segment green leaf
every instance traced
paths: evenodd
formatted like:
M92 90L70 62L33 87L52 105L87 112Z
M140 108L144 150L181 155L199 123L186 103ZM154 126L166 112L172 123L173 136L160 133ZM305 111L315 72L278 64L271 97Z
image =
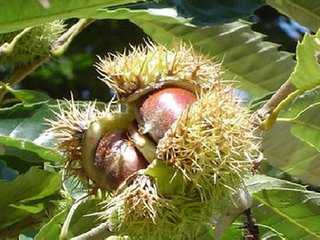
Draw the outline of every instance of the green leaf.
M5 209L3 209L1 210L0 223L0 230L7 230L5 229L15 224L19 224L19 222L23 222L24 221L29 217L33 215L30 212L22 210L23 209L17 209L9 206ZM44 209L40 209L41 212ZM35 216L37 215L36 213Z
M25 104L38 104L42 102L45 102L50 100L50 97L45 93L37 91L32 90L28 90L24 89L25 90L18 89L20 90L13 89L7 86L6 89L11 93L19 100Z
M302 115L307 111L311 109L320 105L320 88L317 88L312 90L306 91L302 94L298 96L282 111L280 113L279 117L280 121L292 121L296 119Z
M320 154L317 150L306 143L293 136L291 132L292 123L288 122L283 122L279 121L281 122L276 123L272 129L265 134L263 142L264 155L266 160L273 166L293 176L298 178L305 183L316 185L320 186L319 170L320 172L320 162L319 160Z
M271 165L297 177L305 183L320 186L319 172L320 170L320 163L318 160L320 156L320 124L319 113L320 109L319 102L319 88L308 92L298 97L294 102L290 104L289 108L281 113L281 117L277 119L278 123L264 138L265 156L267 160Z
M33 161L41 160L44 161L58 161L62 159L62 155L52 148L53 146L53 139L43 132L47 127L44 123L44 119L52 116L51 108L55 106L44 103L41 104L23 105L19 104L7 109L0 109L0 146L2 150L0 154L5 155L3 154L13 155L22 159L27 157ZM29 151L32 155L24 154Z
M282 130L276 127L278 132L272 130L265 138L266 154L267 159L272 165L285 171L294 176L297 176L305 182L320 186L320 182L317 177L317 173L320 169L320 165L318 160L320 148L320 123L319 116L320 94L319 90L320 80L320 31L315 36L306 35L301 43L297 46L297 64L290 78L297 88L303 93L295 98L281 113L277 121L286 126ZM277 141L272 140L272 138L277 139Z
M290 122L293 124L293 125L291 129L291 133L299 139L307 143L316 149L320 152L320 122L319 118L320 106L316 106L304 112L304 114L298 118Z
M311 0L307 1L295 0L266 0L266 3L270 5L278 10L282 13L296 20L303 25L310 28L315 32L320 28L320 3L319 1Z
M277 45L269 42L262 41L263 35L252 31L249 23L242 21L236 21L231 23L208 27L197 27L187 23L186 19L176 17L176 13L174 9L151 9L141 10L119 9L112 11L102 11L94 17L101 19L107 18L120 19L129 19L144 30L153 40L168 46L174 46L182 40L193 45L198 50L222 63L225 79L232 79L239 82L238 87L249 92L252 97L260 97L265 94L278 88L289 76L294 66L294 62L291 55L287 53L277 51Z
M99 216L95 214L99 212L102 210L101 199L95 198L96 197L91 197L89 198L84 200L80 200L78 201L82 201L78 207L76 209L73 214L71 218L70 224L67 230L66 236L63 237L68 237L68 239L79 235L88 231L95 227L100 223L101 223L101 218L100 220Z
M94 14L97 10L102 8L134 2L138 0L80 0L58 1L22 0L13 0L11 1L0 1L0 7L1 11L0 18L0 33L15 31L26 27L38 25L58 19L64 19L77 17L81 18L85 18ZM47 2L50 4L44 4L41 2Z
M306 34L304 37L302 42L298 44L297 49L297 64L294 71L291 76L291 80L294 85L298 88L303 90L307 90L311 89L320 85L320 30L316 35L312 35Z
M254 217L260 225L261 235L261 239L268 235L281 235L287 239L304 239L309 240L320 239L320 193L310 191L306 190L304 186L285 181L261 175L257 175L250 179L247 184L248 188L252 194L256 203L253 209L254 213Z
M29 213L34 214L41 212L44 208L44 204L42 203L32 203L31 205L21 204L10 204L10 207L17 209L22 210Z
M41 199L51 195L57 192L60 188L61 183L59 174L49 172L33 167L26 174L20 175L14 180L9 182L4 181L0 181L0 192L7 193L0 198L0 209L7 207L10 204L14 204L18 202L26 202Z
M56 173L52 173L36 168L31 168L26 174L20 175L14 180L9 182L5 181L0 181L0 192L3 193L0 199L0 226L4 227L11 224L16 222L28 216L28 215L41 212L44 208L43 204L39 202L36 204L32 201L39 201L46 198L58 192L60 188L61 184L60 175Z
M232 223L234 224L230 226L224 233L221 239L223 240L238 239L242 239L243 237L243 231L240 227L241 222L240 224L239 222L239 225L235 223Z
M317 126L311 126L303 123L300 125L296 125L291 128L291 133L299 139L308 143L313 147L315 147L320 153L320 128Z
M55 239L59 239L59 238L61 227L67 214L67 211L65 210L59 213L55 216L47 223L43 226L35 237L34 240L40 240Z

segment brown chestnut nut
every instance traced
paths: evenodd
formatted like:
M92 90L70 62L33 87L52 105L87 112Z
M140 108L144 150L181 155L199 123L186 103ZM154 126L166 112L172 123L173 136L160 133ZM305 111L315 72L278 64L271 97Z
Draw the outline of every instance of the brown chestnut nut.
M152 138L157 142L163 137L165 133L178 118L187 107L197 100L195 94L185 89L176 87L169 87L167 88L161 89L150 94L144 101L141 106L139 110L140 115L138 120L143 129L143 133L149 133Z
M146 168L148 164L141 154L137 150L130 141L126 137L126 133L118 131L117 132L107 133L100 139L96 152L95 159L95 165L99 168L104 170L106 174L107 181L110 189L117 189L120 184L129 176L139 170Z

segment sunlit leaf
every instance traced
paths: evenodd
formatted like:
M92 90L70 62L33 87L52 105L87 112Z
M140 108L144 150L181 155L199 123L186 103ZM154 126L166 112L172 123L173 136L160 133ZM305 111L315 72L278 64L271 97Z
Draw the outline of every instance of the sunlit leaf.
M67 214L67 210L65 210L59 213L55 216L47 223L43 226L42 227L35 237L34 240L38 240L55 239L59 239L60 231L61 231L61 227Z
M62 159L62 155L52 148L53 146L52 137L51 137L43 133L46 127L44 119L53 115L49 105L45 103L41 104L28 105L18 104L8 109L0 109L0 147L2 147L0 154L7 154L16 156L21 158L28 157L34 161L45 161L57 161ZM33 155L23 154L27 151Z
M307 90L311 89L320 85L320 30L316 35L312 35L306 34L303 39L301 43L298 43L296 55L297 55L297 64L293 73L291 76L291 80L294 85L298 88L303 90Z

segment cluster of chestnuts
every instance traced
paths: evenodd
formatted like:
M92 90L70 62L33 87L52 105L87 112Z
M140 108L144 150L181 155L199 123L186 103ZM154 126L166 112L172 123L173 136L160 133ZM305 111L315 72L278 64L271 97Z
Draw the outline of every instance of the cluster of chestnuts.
M148 135L156 145L172 125L179 117L186 108L196 100L196 96L191 92L182 88L172 87L165 87L148 94L137 108L137 117L140 131ZM117 189L121 183L131 175L139 170L147 167L148 162L130 140L130 132L115 130L104 134L98 143L95 158L95 165L99 168L104 169L111 190Z
M133 48L127 54L111 55L99 61L97 67L102 79L115 93L118 99L104 108L95 103L76 103L72 100L61 104L55 119L49 120L51 126L48 132L53 133L58 143L58 148L67 155L66 168L68 174L76 176L87 184L88 188L99 188L111 193L104 203L100 214L117 236L126 236L132 239L196 239L201 229L211 224L213 214L217 215L232 204L231 200L235 192L243 186L243 180L252 173L253 163L262 158L259 149L260 140L257 136L257 130L250 117L250 112L235 98L232 87L222 80L220 66L196 52L190 47L183 45L171 50L148 42L146 47Z

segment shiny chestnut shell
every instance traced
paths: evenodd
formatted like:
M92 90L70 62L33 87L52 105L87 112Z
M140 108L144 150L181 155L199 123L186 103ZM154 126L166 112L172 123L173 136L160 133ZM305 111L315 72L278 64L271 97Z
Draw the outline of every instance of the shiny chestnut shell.
M156 143L163 137L165 133L171 126L179 117L187 107L197 100L195 94L185 89L176 87L168 87L156 91L147 96L145 100L142 103L139 109L139 113L138 122L144 133L148 133L152 138Z
M109 185L108 188L113 189L117 189L120 184L128 177L137 171L146 168L148 164L144 158L127 138L125 133L120 131L115 131L117 132L107 133L101 138L97 147L95 158L95 165L99 168L104 170L106 175L107 181Z

